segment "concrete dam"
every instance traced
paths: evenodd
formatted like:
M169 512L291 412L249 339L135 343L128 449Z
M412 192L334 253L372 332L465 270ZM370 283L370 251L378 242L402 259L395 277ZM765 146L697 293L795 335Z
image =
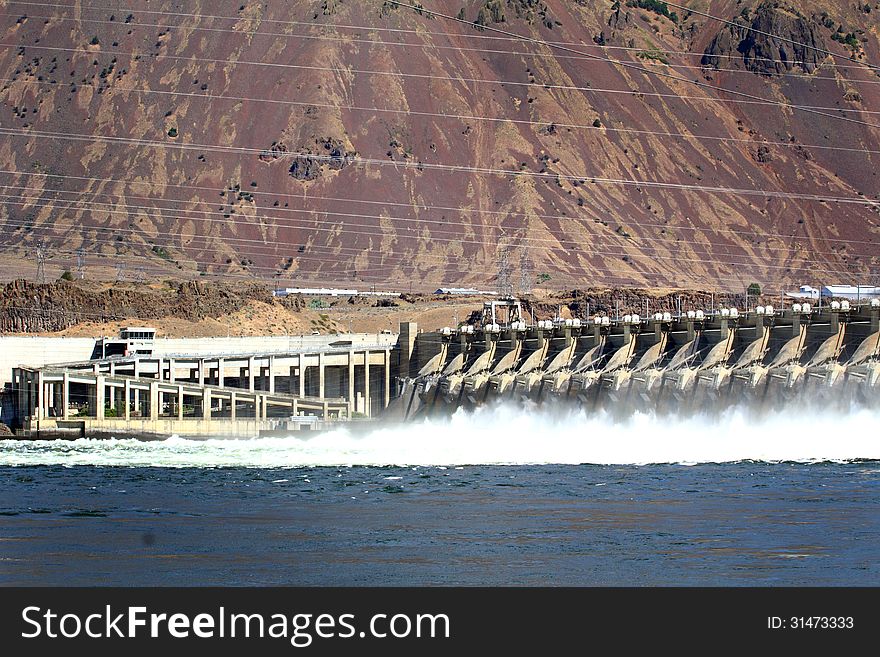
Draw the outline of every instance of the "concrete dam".
M874 406L880 393L880 300L856 305L836 300L822 308L796 303L783 310L763 305L746 312L731 308L655 314L647 318L635 314L527 322L516 298L485 302L480 322L423 332L413 322L402 323L398 334L354 334L315 337L167 340L155 338L153 329L129 329L118 338L67 343L64 338L0 338L5 360L18 363L3 372L0 417L19 437L136 436L246 437L325 429L342 422L379 420L408 421L489 403L576 404L586 408L626 414L637 409L676 413L716 409L739 403L775 404L787 400L850 400ZM64 362L60 355L79 357Z
M665 413L721 407L747 401L767 404L812 395L850 399L869 404L877 403L880 387L880 300L858 305L836 300L821 308L798 302L783 310L763 305L745 313L734 308L655 314L647 318L631 313L615 319L605 316L594 317L588 322L575 319L544 320L527 325L518 300L486 302L480 324L417 334L409 377L402 381L398 412L407 419L505 400L542 404L564 402L623 412L648 408Z

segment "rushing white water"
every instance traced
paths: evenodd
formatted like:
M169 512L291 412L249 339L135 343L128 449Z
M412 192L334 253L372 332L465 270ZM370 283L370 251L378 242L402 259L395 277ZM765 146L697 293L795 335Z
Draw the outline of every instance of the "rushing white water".
M367 465L584 464L712 463L749 460L818 462L863 459L880 460L880 410L862 408L843 413L789 408L782 412L757 416L745 409L734 408L717 415L700 415L681 419L637 412L625 420L616 420L606 415L571 411L551 413L520 407L485 407L473 412L460 411L450 418L435 419L404 425L374 426L361 434L344 427L308 438L294 436L282 438L192 440L173 437L163 441L115 440L34 441L0 440L0 465L84 465L146 467L279 467Z

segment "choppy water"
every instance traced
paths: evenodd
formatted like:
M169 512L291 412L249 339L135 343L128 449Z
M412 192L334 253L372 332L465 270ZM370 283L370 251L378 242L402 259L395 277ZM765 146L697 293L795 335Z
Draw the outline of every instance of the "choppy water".
M720 416L673 420L637 414L625 422L579 414L551 415L523 410L489 409L417 425L377 428L360 435L341 430L306 439L120 441L0 442L0 584L299 584L322 585L394 584L777 585L880 585L880 412L861 408L841 415L808 410L756 417L737 409Z

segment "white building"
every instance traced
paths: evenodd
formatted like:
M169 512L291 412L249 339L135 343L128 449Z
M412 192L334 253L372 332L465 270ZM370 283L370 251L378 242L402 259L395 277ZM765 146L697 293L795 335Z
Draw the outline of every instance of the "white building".
M435 294L458 295L495 295L497 292L475 289L477 288L464 288L443 287L436 289Z
M820 290L807 285L801 285L797 292L787 292L786 296L791 298L804 299L818 299L820 296Z
M865 285L830 285L821 287L821 297L833 297L844 298L852 300L870 299L880 297L880 287Z
M333 297L342 296L366 296L389 297L401 297L401 292L381 291L359 291L355 289L319 288L284 288L286 289L275 290L273 294L277 297L299 294L307 296L329 296Z

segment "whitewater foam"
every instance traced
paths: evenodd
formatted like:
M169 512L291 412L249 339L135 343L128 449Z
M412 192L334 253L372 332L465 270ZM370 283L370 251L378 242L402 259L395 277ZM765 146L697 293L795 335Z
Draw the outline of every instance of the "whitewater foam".
M637 411L622 421L604 413L588 414L582 410L546 411L534 408L494 406L404 425L379 425L358 434L346 426L310 437L295 436L270 438L190 440L174 436L161 441L79 439L72 441L0 441L0 466L46 465L201 468L218 467L281 468L320 466L383 465L445 466L540 464L690 464L746 461L801 462L880 460L880 410L859 407L843 413L791 408L758 416L746 408L733 408L719 414L678 418Z

